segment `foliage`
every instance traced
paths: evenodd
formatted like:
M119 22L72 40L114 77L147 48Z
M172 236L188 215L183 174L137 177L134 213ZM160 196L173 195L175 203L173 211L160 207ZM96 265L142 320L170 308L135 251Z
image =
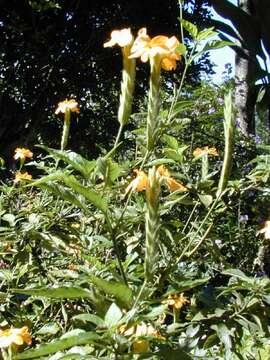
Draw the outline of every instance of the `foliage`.
M203 83L195 92L184 84L188 68L201 53L226 44L212 42L213 29L200 30L196 25L180 19L180 26L189 31L192 39L191 50L186 49L184 44L167 49L174 39L162 38L158 55L149 55L151 71L147 115L145 109L129 117L135 129L126 131L128 146L120 141L123 129L121 121L116 142L110 151L90 160L75 151L39 146L47 155L41 158L20 162L20 171L31 170L34 179L14 183L12 178L1 184L0 207L0 236L1 266L0 319L2 328L28 326L33 339L32 346L3 348L3 358L9 359L239 359L267 359L269 355L269 280L261 271L268 271L269 238L259 242L256 233L260 222L268 216L269 147L257 147L254 142L240 143L234 121L233 95L230 83L220 89ZM178 60L180 53L184 60L185 66L179 86L173 97L161 89L161 59ZM258 261L254 261L260 245L264 251ZM72 115L67 108L63 121ZM146 51L155 46L148 40ZM135 167L136 176L131 174ZM203 39L205 48L200 46Z

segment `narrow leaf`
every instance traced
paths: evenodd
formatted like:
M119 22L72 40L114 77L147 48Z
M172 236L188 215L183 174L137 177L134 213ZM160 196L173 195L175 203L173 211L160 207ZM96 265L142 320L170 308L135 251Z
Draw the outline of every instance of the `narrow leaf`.
M78 287L74 287L62 286L64 287L46 288L22 289L12 289L12 292L20 294L26 294L26 295L42 297L49 298L88 298L92 297L92 293L89 291L85 289Z
M20 354L14 356L14 360L28 359L32 359L51 354L70 348L74 346L83 345L91 343L96 341L100 338L96 333L92 332L83 332L76 336L72 336L62 339L60 339L50 343L42 345L36 349L27 350Z

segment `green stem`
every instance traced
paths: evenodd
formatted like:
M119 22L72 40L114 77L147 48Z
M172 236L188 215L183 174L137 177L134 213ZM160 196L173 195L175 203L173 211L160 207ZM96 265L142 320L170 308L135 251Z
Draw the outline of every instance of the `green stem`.
M193 60L193 55L195 51L196 47L196 44L195 44L191 51L190 55L185 64L185 65L180 83L178 90L176 94L173 99L169 112L167 120L167 124L171 124L170 123L173 117L173 111L177 101L178 101L179 98L182 91L183 86L184 82L187 72L188 69Z
M225 146L225 151L223 164L221 173L217 193L217 197L226 189L229 179L231 171L232 163L233 150L234 132L234 114L232 102L232 94L231 92L225 96L224 115L224 124Z
M111 153L113 153L116 149L118 147L121 136L123 131L124 126L125 125L121 123L119 128L118 131L115 141L113 148L110 152Z
M67 146L69 133L70 127L70 119L71 117L70 110L66 110L65 114L64 115L64 122L62 135L61 142L61 149L62 151L65 150L66 146Z
M160 104L160 93L159 95L160 87L160 80L161 64L161 60L158 55L150 59L150 84L148 98L148 103L147 126L147 150L149 154L152 151L155 145L157 132L158 132L158 119Z
M200 180L205 181L206 179L209 171L209 167L208 154L204 154L201 159L202 161L202 179Z
M160 184L158 176L155 167L149 170L148 177L148 183L146 189L146 203L147 207L145 219L145 235L146 239L145 246L145 260L144 267L145 277L146 281L151 282L153 281L153 277L157 266L158 254L159 237L160 225L159 204L160 198Z
M122 263L121 258L117 241L115 236L115 232L112 226L109 218L107 214L105 217L110 231L114 248L118 262L121 275L125 284L126 285L128 286L127 278L126 278L124 270Z

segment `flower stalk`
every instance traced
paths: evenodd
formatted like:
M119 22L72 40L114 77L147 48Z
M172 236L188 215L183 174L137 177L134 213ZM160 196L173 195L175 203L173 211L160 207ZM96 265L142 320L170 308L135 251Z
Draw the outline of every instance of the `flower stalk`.
M156 266L158 254L159 233L160 229L159 200L160 202L160 182L159 175L155 168L149 170L147 185L146 188L146 204L147 208L145 222L146 237L145 252L145 263L144 268L145 274L145 278L147 282L152 282Z
M70 125L71 117L70 110L67 109L65 112L64 117L64 121L62 134L61 143L61 149L62 151L65 150L66 147L68 142L69 133L70 129Z
M147 151L150 152L153 150L156 140L157 132L159 124L158 121L158 117L160 106L160 80L161 66L159 54L154 57L150 58L150 79L148 101L147 125Z
M222 169L219 182L217 193L217 197L220 197L223 192L226 188L228 183L231 171L232 163L233 150L234 136L234 114L232 98L232 93L230 92L225 96L224 103L224 125L225 147L225 151Z

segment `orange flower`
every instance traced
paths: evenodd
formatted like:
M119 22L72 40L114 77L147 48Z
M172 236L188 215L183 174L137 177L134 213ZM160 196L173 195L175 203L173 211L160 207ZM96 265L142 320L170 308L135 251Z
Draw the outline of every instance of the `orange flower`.
M264 234L265 239L269 240L270 238L270 220L269 220L265 222L264 225L264 227L258 232Z
M189 300L185 297L183 293L179 294L181 295L174 294L170 295L167 300L162 301L162 303L166 304L170 307L175 308L173 309L179 310L185 305L189 303Z
M135 190L138 192L140 192L146 189L148 178L144 171L136 169L134 169L134 171L137 175L135 179L133 179L126 189L126 195L132 188L133 192Z
M143 28L138 31L138 36L135 41L131 49L131 53L130 58L139 58L140 56L142 62L147 62L151 58L153 58L158 55L161 60L161 67L165 70L169 71L176 68L176 61L180 60L180 56L176 50L179 44L180 44L178 40L175 36L168 38L167 36L159 35L151 39L147 33L146 28Z
M27 158L31 158L33 157L33 153L28 149L24 148L16 148L15 150L14 159L17 160L19 159L24 160Z
M60 112L62 113L66 113L67 111L79 113L80 111L78 107L78 104L75 99L73 99L67 100L67 99L63 101L58 103L58 106L56 110L55 109L55 114L59 114Z
M183 185L172 178L168 178L166 179L167 185L168 187L171 192L178 191L180 191L185 192L189 190Z
M158 172L160 176L166 177L170 177L171 176L169 171L164 165L160 165L157 170L157 172Z
M173 192L178 190L184 192L188 191L188 189L183 185L172 178L168 169L163 165L162 165L158 167L157 171L161 177L162 176L164 178L169 189L169 191Z
M202 156L208 154L214 156L218 156L218 153L215 147L210 147L206 146L202 149L200 148L196 148L193 152L194 157L197 157Z
M17 345L21 345L24 343L30 345L32 342L29 332L28 328L29 327L25 326L23 327L18 329L14 328L3 330L0 329L0 348L5 348L10 346L14 344Z
M148 325L144 323L140 323L142 324L135 325L128 327L125 325L120 326L119 331L120 334L126 336L134 336L137 338L133 343L133 351L136 353L141 353L149 351L149 341L141 338L147 336L147 337L151 337L162 340L166 340L160 333L159 331L155 329L152 325Z
M133 41L133 37L130 28L126 28L126 29L112 31L111 35L111 39L103 45L105 48L108 47L112 47L117 44L118 45L121 47L124 47L130 45Z
M23 173L19 171L17 172L16 172L15 176L14 183L18 183L22 181L32 180L30 179L32 179L32 175L27 172L23 172Z

